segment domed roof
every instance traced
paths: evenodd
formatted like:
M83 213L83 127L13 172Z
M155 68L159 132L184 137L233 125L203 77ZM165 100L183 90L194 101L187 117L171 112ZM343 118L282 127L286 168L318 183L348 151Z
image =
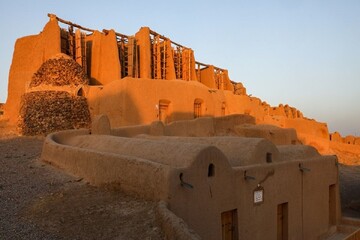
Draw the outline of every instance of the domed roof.
M64 54L58 54L44 62L41 66L33 76L29 87L35 87L41 85L51 85L56 86L73 85L78 86L76 85L81 85L88 84L88 78L82 67L74 60L68 56Z

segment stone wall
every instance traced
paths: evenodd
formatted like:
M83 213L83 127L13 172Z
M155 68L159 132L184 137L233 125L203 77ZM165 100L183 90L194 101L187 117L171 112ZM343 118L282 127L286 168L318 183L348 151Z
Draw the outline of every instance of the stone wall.
M88 105L85 97L79 96L73 96L66 92L58 91L39 91L37 92L32 92L24 94L21 101L21 106L19 124L19 129L22 135L45 135L52 132L67 129L88 128L90 124L90 113L88 109Z

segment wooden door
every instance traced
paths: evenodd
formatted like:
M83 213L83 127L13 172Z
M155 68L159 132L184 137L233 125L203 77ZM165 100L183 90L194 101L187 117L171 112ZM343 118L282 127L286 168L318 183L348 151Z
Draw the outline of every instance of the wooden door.
M336 225L336 185L334 184L329 186L329 225L331 226Z
M282 203L284 204L279 204L277 210L277 240L287 240L288 238L288 203Z
M224 212L221 214L222 224L222 240L236 240L238 239L237 222L237 210L235 209L230 211Z

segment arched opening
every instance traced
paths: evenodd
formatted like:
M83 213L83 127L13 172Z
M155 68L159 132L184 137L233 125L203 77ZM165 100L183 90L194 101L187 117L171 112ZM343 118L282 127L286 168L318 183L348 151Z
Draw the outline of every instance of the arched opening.
M222 102L221 115L221 116L225 116L226 114L226 102Z
M203 100L201 99L195 99L194 102L194 118L198 118L202 116L203 114L202 110L203 106Z
M268 152L266 154L266 161L267 163L271 163L272 161L272 153Z
M84 91L82 87L80 88L79 88L76 94L78 96L84 96Z
M169 109L170 101L165 99L161 99L159 102L159 109L158 115L159 121L161 121L165 124L169 122Z
M215 176L215 168L214 164L209 164L208 169L208 177L211 177Z

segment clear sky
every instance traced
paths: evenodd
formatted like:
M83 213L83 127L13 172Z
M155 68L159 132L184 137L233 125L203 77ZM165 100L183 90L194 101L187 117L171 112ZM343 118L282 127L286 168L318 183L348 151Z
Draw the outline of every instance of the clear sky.
M280 103L288 104L301 110L306 116L328 124L330 131L338 131L344 136L348 134L360 135L360 0L285 0L281 1L269 0L207 0L159 1L139 0L133 1L113 0L89 0L85 1L63 0L1 0L0 8L0 102L6 102L8 77L15 41L19 37L39 33L48 20L47 13L54 13L62 18L92 29L114 29L118 32L130 35L134 34L142 26L147 26L181 44L192 48L195 52L195 60L228 69L231 80L244 83L248 93L258 97L274 106Z

